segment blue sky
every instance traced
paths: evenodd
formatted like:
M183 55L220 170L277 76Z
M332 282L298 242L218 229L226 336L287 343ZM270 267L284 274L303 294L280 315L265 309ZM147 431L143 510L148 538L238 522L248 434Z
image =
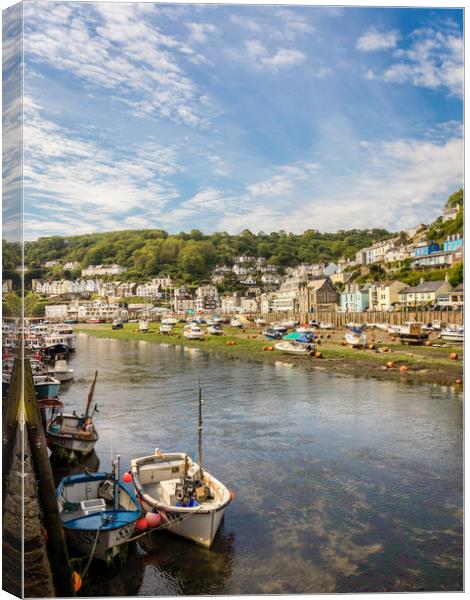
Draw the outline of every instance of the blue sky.
M51 234L73 234L133 228L158 227L174 232L196 228L206 231L302 231L310 227L323 231L378 226L397 231L437 217L447 196L463 184L463 58L462 15L461 10L309 7L25 2L25 238Z

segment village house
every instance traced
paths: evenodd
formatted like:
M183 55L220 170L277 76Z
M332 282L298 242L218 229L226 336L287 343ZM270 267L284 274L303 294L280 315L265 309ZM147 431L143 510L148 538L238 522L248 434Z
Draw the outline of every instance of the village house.
M43 267L48 268L52 268L59 265L60 264L58 260L50 260L43 263Z
M80 268L80 263L76 261L69 261L65 263L64 262L63 269L66 270L74 270Z
M174 288L173 297L173 308L175 312L179 313L194 310L194 299L188 288L185 285L180 287Z
M281 279L277 274L269 273L264 273L261 277L261 282L266 285L279 285L281 281Z
M369 291L368 287L357 284L346 284L345 289L340 295L340 312L362 312L368 309L369 305Z
M352 272L341 271L341 272L334 273L330 278L333 284L337 285L340 284L346 284L351 277L352 276Z
M464 302L464 293L463 284L460 284L449 292L444 293L437 295L437 305L440 309L449 310L463 310Z
M380 262L384 262L386 254L391 250L397 248L400 244L400 237L380 241L373 244L370 247L366 248L366 264L374 264Z
M78 316L79 320L102 319L111 320L121 316L120 312L120 308L118 304L99 301L94 301L90 302L82 303L78 305Z
M427 256L435 252L440 252L440 245L434 242L422 241L423 242L418 242L415 246L414 254L415 258L424 257L422 256Z
M241 304L241 295L237 292L232 293L234 294L228 295L224 295L221 299L221 309L223 313L228 314L233 314L239 311Z
M69 308L67 304L59 304L55 305L49 305L45 306L45 315L46 319L53 320L66 320L69 316Z
M339 267L337 264L333 263L328 263L328 264L324 266L322 270L322 274L326 277L331 277L331 276L339 271Z
M196 311L203 310L216 310L219 306L219 297L217 289L214 285L206 284L197 288L195 295L194 304L194 308Z
M393 280L395 281L383 282L372 284L369 288L369 309L373 311L390 311L397 305L400 303L400 292L408 286L399 280Z
M338 307L339 297L338 291L329 278L319 278L315 279L310 279L305 282L302 282L299 288L298 307L300 313L313 313L321 310L336 311Z
M355 260L356 265L361 266L366 265L367 263L367 248L363 248L357 252L356 251Z
M462 237L458 234L454 234L447 237L447 238L443 245L443 250L446 252L453 252L462 247L463 245L463 241Z
M458 207L445 207L443 211L442 221L445 222L455 219L457 215L458 211Z
M148 296L154 298L161 298L163 294L162 293L162 287L159 283L155 283L152 281L136 285L135 295L142 297Z
M452 291L452 285L446 280L442 280L438 281L431 281L427 282L421 281L421 283L416 286L405 287L400 293L400 304L405 307L424 306L432 306L437 304L437 299L439 295Z
M87 268L83 269L81 273L82 277L94 277L106 275L119 275L125 272L126 268L116 264L109 265L91 265Z
M444 268L452 264L452 252L434 252L432 253L415 258L411 261L411 265L413 269L425 268Z

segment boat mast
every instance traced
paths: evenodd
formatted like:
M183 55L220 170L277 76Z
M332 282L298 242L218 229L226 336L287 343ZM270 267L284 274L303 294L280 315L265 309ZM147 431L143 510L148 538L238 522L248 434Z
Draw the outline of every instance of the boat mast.
M117 511L119 510L119 488L120 466L120 456L118 453L116 460L114 464L114 510Z
M202 389L199 383L199 412L198 435L198 450L199 458L200 476L201 480L203 478L202 457Z
M89 390L86 407L85 413L85 417L86 419L89 415L90 406L92 401L95 385L98 373L98 371L95 371L94 379L93 380Z

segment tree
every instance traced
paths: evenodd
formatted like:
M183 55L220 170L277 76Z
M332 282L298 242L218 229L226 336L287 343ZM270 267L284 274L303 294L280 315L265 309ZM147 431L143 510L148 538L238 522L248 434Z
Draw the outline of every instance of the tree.
M463 262L459 262L454 265L449 269L448 274L448 280L450 284L454 287L463 282L463 272L464 274Z

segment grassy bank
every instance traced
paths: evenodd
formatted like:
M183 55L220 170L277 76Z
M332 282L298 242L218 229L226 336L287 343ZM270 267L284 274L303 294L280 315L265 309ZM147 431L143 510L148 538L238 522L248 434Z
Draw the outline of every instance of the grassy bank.
M139 333L137 324L126 324L122 330L113 331L110 324L76 326L76 331L85 331L95 337L128 340L143 340L151 342L198 348L205 351L218 353L228 356L271 363L280 362L307 369L317 369L365 376L450 385L455 385L457 380L463 380L463 346L439 345L440 341L433 339L435 345L428 347L404 346L391 341L389 334L379 331L368 332L369 339L376 344L376 349L358 350L343 346L344 331L320 332L317 342L317 350L321 352L321 358L306 356L298 357L284 354L276 350L267 350L274 347L274 342L265 338L259 329L247 329L241 330L225 326L223 336L213 336L207 335L201 340L187 340L183 335L183 326L176 326L171 335L160 334L158 324L151 324L149 333ZM449 355L454 352L458 354L458 360L451 360ZM381 352L376 350L385 347L389 348L389 352ZM400 368L404 365L409 369L405 374ZM391 362L395 363L391 368L386 364Z

